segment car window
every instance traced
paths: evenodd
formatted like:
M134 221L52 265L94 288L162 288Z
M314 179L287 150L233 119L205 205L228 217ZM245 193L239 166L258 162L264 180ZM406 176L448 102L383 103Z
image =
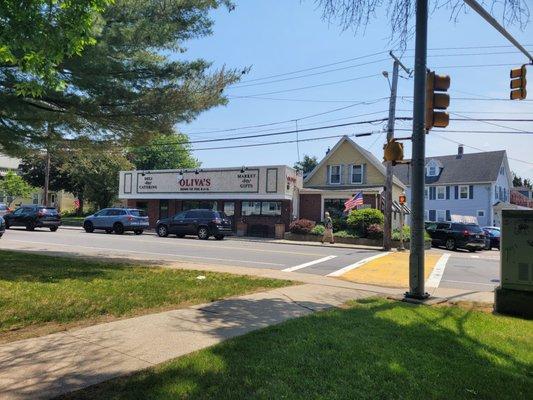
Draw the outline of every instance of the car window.
M115 215L125 215L127 214L126 210L122 209L118 209L120 210L115 210Z
M436 229L448 229L450 225L446 223L440 223L436 225Z
M464 230L468 231L470 233L482 233L482 232L481 228L477 225L465 225L464 228Z
M210 219L215 218L217 217L217 213L212 211L202 211L198 212L200 213L202 219Z
M129 211L132 216L142 217L146 217L147 215L147 213L143 210L133 209L129 210Z
M186 212L182 212L177 214L174 216L174 219L184 219L185 217Z
M116 215L114 209L108 209L101 215L104 216L112 216Z
M197 210L192 210L187 212L185 218L189 219L200 218L201 216L201 212Z
M48 208L44 208L40 209L41 212L46 214L49 215L53 216L58 215L58 213L56 209L52 207L46 207Z
M17 208L13 213L13 215L20 215L22 213L23 209L21 208Z
M22 212L25 213L32 212L36 210L32 207L23 207Z
M0 210L3 211L7 209L7 206L3 205L0 205Z

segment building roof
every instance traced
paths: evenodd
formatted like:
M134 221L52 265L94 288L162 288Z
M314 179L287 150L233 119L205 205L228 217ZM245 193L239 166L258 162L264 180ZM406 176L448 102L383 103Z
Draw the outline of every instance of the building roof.
M506 150L464 154L460 155L456 154L452 155L432 157L427 157L425 161L436 160L443 166L438 176L426 176L425 181L426 184L452 184L471 183L494 182L497 180L500 168L506 157ZM397 164L394 168L394 174L406 185L411 185L412 172L409 164Z
M369 151L360 146L352 140L347 136L343 136L331 150L327 154L313 170L306 175L304 179L304 183L307 182L334 153L341 145L345 141L352 145L356 151L360 152L365 158L385 176L386 174L386 169L384 165ZM403 189L405 189L405 186L400 179L393 175L393 183L399 186Z

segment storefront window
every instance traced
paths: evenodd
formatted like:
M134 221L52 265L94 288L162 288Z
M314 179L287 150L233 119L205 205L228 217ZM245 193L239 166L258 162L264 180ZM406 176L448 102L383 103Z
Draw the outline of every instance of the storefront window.
M257 215L261 215L261 202L259 201L243 201L242 204L242 215L244 216Z
M159 205L159 217L160 219L165 218L167 218L169 214L168 215L169 209L169 201L167 200L160 200Z
M270 201L272 202L262 202L262 210L261 208L262 215L268 215L277 216L281 215L281 202L274 202Z
M346 199L325 199L324 202L324 211L330 213L331 217L335 217L338 218L342 216L343 216L345 207L344 204L346 201Z
M136 208L142 210L146 212L148 211L148 203L146 202L136 202Z
M233 202L225 202L224 205L224 213L229 217L233 216L234 214L235 207L235 203Z
M206 209L217 210L217 202L215 201L208 201L188 200L184 200L182 208L184 211L192 209Z

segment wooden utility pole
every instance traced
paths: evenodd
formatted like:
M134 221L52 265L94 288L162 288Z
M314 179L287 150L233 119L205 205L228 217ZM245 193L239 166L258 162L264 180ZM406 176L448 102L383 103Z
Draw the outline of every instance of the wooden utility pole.
M50 157L49 145L47 143L46 147L45 152L46 150L45 159L45 168L43 194L43 204L44 206L48 206L49 190L50 166L51 162ZM49 123L47 123L47 135L50 140L51 137L51 128Z

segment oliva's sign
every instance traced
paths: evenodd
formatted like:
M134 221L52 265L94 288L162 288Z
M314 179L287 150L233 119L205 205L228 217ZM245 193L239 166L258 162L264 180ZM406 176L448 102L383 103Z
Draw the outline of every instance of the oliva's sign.
M242 172L239 170L223 170L217 171L179 172L169 171L150 173L137 173L137 193L165 193L188 192L243 193L241 192L257 193L259 188L259 169L253 169Z

